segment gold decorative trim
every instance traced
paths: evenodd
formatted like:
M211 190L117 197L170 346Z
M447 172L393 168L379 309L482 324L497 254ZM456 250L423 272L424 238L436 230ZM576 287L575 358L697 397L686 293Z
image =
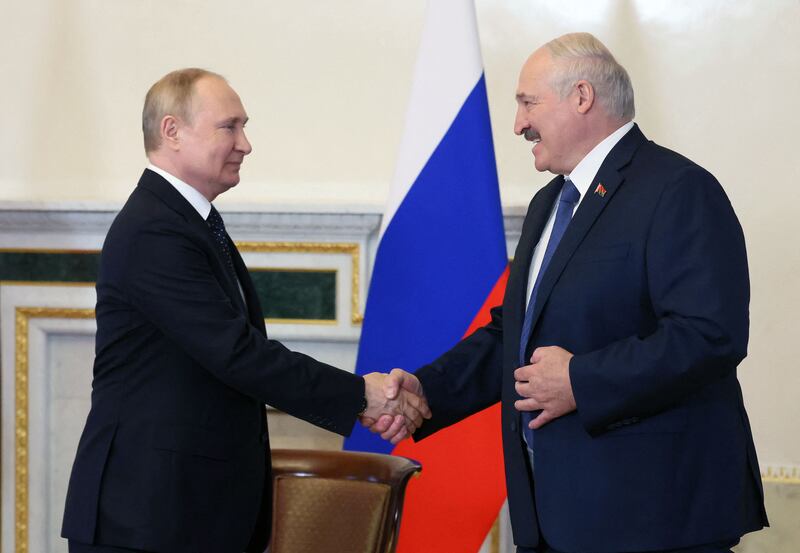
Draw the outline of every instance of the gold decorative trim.
M96 283L92 282L69 282L47 281L0 281L0 286L36 286L59 287L94 287ZM281 318L265 318L266 324L286 324L309 325L325 325L334 326L338 323L338 319L303 319ZM288 270L300 272L306 269L264 269L258 268L252 269L248 267L248 270L264 271L267 270ZM336 272L334 269L330 272Z
M31 318L76 319L91 319L96 315L93 309L34 307L17 307L15 311L15 535L16 553L28 553L29 530L28 526L29 508L29 449L28 436L29 388L28 384L29 368L29 322Z
M346 254L351 256L351 270L352 274L351 285L351 324L361 324L363 320L363 315L360 310L360 247L358 243L301 242L266 242L236 241L234 245L242 252L281 253L310 253L333 254Z
M491 553L500 553L500 516L498 516L492 526L490 533L490 544L489 548Z
M41 286L56 287L54 286L63 287L93 287L97 284L94 282L50 281L12 281L0 280L0 286Z
M769 466L761 474L763 482L768 483L793 484L800 484L800 467Z
M29 502L28 489L28 441L27 437L28 427L28 317L24 309L17 308L16 312L15 327L15 473L15 536L16 552L21 553L28 553L28 506Z
M360 247L358 243L308 242L274 242L234 241L240 252L291 253L347 254L351 256L351 323L357 325L363 323L363 315L360 308ZM100 250L62 249L10 248L0 248L0 253L77 254L91 254L100 253ZM40 281L0 281L0 285L31 285L54 286L93 286L95 283ZM282 319L272 319L273 322L277 322L291 324L296 320ZM320 324L318 320L297 320L303 323Z
M265 318L266 324L286 324L309 325L332 326L337 326L337 319L301 319L279 318Z

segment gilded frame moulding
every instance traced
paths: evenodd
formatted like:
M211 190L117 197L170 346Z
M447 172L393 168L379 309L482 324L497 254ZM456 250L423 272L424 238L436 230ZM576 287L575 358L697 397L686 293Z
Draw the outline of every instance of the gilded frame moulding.
M14 380L15 406L15 509L15 553L28 553L29 537L28 517L29 513L29 451L28 438L29 388L28 384L29 366L29 322L31 318L56 319L91 319L95 317L94 308L18 307L15 310L15 376Z
M95 249L57 248L0 248L0 253L37 254L99 254L100 250Z
M361 310L360 289L360 277L361 249L359 244L354 242L284 242L234 241L240 252L271 253L298 253L345 254L351 257L351 324L360 325L363 321L363 314ZM0 248L0 253L74 254L98 254L101 250L14 248ZM336 324L326 320L294 319L267 319L267 323L294 324ZM2 281L3 284L58 285L85 285L89 283L79 283ZM306 270L301 267L296 270ZM265 269L259 267L253 269Z
M240 252L277 253L310 253L333 254L346 254L351 256L351 323L357 325L363 323L363 314L360 307L360 245L356 243L303 242L266 242L234 241Z

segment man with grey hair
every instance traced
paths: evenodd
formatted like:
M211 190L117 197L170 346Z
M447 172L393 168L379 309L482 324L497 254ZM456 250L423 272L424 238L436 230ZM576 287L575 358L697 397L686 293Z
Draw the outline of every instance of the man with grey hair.
M62 529L71 553L226 553L263 553L270 537L272 497L270 452L265 403L332 432L348 435L358 416L387 414L403 427L396 439L415 429L429 413L424 402L412 394L386 400L382 387L383 375L356 376L292 351L267 336L260 301L244 263L211 201L238 183L241 164L252 149L244 130L248 118L238 95L220 75L194 68L171 72L156 83L147 94L143 114L144 144L150 163L108 232L102 251L97 286L97 330L91 406L72 469Z
M767 525L759 468L736 371L747 350L749 283L744 239L739 222L721 186L710 173L684 157L648 141L633 121L634 101L629 75L600 41L586 32L559 37L535 51L523 65L519 78L514 132L532 143L535 168L557 176L534 196L524 222L502 306L493 309L492 321L414 375L396 368L386 382L387 398L404 389L426 397L433 415L413 436L419 440L501 400L502 430L510 518L519 553L728 552L742 535ZM361 421L390 439L398 427L387 417Z

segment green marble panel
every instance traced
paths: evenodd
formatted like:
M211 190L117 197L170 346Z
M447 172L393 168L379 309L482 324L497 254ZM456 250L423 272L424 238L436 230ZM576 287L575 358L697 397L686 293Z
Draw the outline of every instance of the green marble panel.
M250 274L260 299L263 312L266 318L336 321L336 271L265 270L261 269L251 269Z
M89 253L67 252L62 253L38 252L0 252L0 281L61 282L96 282L99 263L99 253Z
M256 269L250 271L265 317L276 319L319 320L336 321L336 271L325 271ZM0 281L35 282L96 282L99 259L99 253L85 252L34 252L0 251Z

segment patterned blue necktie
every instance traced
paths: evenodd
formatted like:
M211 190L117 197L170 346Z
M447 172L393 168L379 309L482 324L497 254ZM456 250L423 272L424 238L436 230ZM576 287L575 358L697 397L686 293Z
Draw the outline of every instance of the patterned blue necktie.
M570 179L566 178L563 184L557 207L556 216L549 240L544 254L540 268L536 277L526 311L521 334L519 357L521 366L529 364L529 359L526 358L526 351L532 330L533 318L539 285L553 255L572 217L574 207L580 198L580 194ZM533 430L528 427L529 422L533 419L531 412L522 412L523 435L528 446L532 452L533 444Z
M223 220L217 210L212 205L207 221L213 237L226 262L228 268L234 276L236 275L229 246L228 237Z

